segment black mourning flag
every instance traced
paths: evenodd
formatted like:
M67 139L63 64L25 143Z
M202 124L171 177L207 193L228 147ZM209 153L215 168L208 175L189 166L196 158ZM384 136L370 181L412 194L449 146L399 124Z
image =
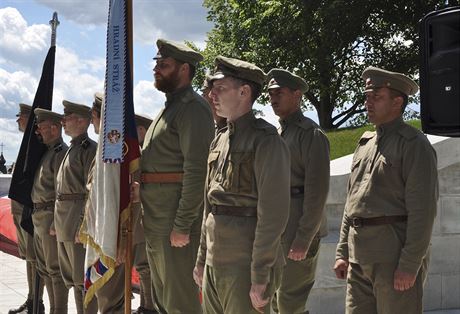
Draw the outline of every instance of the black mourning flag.
M54 75L55 55L56 47L52 46L49 50L45 60L39 84L34 99L31 111L21 144L19 152L12 177L9 193L9 198L21 203L24 207L22 217L21 226L29 233L33 236L33 226L31 217L33 205L31 198L31 193L33 185L35 172L43 155L46 151L46 145L40 142L35 134L36 127L34 109L41 108L51 110L52 104Z

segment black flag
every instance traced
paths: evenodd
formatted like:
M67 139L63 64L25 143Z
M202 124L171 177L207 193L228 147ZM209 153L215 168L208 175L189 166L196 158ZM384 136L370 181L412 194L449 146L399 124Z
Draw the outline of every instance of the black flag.
M18 202L24 206L21 225L27 232L33 235L33 227L31 215L33 206L31 195L34 180L34 176L43 155L46 151L46 145L40 142L35 134L36 127L34 109L39 108L51 110L52 106L54 75L55 55L56 47L52 46L49 50L45 60L39 84L34 99L31 111L21 144L19 152L12 177L9 193L9 198Z

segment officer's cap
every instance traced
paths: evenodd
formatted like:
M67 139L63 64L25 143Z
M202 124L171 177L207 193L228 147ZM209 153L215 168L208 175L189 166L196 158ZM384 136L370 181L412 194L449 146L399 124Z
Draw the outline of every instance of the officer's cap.
M264 84L266 76L262 69L251 63L237 59L222 56L218 56L215 60L215 67L214 74L211 75L209 81L211 82L218 79L222 79L228 76L236 78L242 79L253 82L261 86Z
M101 92L96 92L94 95L94 99L92 109L96 111L100 114L101 112L102 103L104 98L104 94L100 93Z
M372 66L367 68L363 72L362 77L365 81L365 92L372 91L379 88L386 87L391 89L396 90L406 95L414 95L418 90L418 86L413 80L401 73L389 71Z
M169 57L176 59L176 60L196 66L199 62L203 60L203 56L199 53L184 44L164 39L158 39L156 43L158 48L158 51L156 55L153 59L156 60Z
M135 116L135 120L136 126L142 126L146 129L148 129L151 123L152 123L152 119L149 118L145 116L136 114Z
M282 69L271 69L267 75L268 77L268 90L283 87L287 87L293 90L300 90L303 94L308 90L308 86L305 80L301 77L286 70Z
M63 100L64 112L64 116L66 116L72 114L76 114L82 117L87 118L91 118L91 108L87 106L81 104L75 103L65 100Z
M63 117L63 115L56 113L46 109L40 108L35 108L34 112L36 116L36 122L39 123L45 121L51 121L51 122L59 124L61 121Z
M20 103L19 106L19 112L15 115L18 117L22 114L29 115L31 113L32 107L29 105L22 103Z

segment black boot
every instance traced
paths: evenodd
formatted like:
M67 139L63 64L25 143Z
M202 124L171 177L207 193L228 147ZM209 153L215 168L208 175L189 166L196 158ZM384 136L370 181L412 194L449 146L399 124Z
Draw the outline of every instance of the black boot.
M9 310L8 314L16 314L21 313L25 311L26 314L29 310L30 307L30 313L32 313L33 301L34 300L28 299L27 299L24 304L23 304L19 307L17 309L13 309Z
M159 312L155 310L149 310L141 306L139 306L138 309L134 310L132 310L132 314L158 314Z

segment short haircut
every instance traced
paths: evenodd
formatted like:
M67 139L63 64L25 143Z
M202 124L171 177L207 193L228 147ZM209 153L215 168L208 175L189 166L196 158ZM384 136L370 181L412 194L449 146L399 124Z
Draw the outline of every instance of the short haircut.
M230 76L233 80L233 81L241 86L243 85L247 85L250 87L251 93L251 100L253 104L261 94L262 86L251 81L243 79Z
M390 87L389 92L390 90L390 95L393 99L398 97L402 97L403 99L403 103L401 109L401 113L404 113L406 106L407 108L408 100L408 95L405 94L397 90L391 89Z

